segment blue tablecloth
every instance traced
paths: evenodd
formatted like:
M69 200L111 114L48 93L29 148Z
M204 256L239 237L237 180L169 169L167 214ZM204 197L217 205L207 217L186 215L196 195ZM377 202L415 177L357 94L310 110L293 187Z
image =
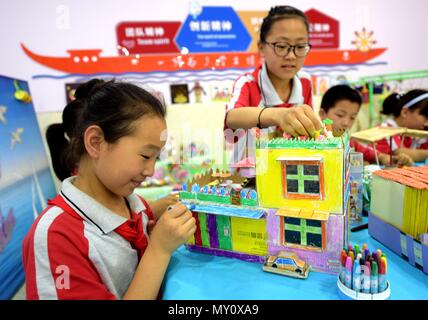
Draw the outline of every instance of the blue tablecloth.
M336 284L337 276L315 272L311 272L306 280L297 279L275 274L264 272L261 264L242 261L235 259L220 257L188 251L185 247L180 247L173 255L166 275L164 287L164 299L229 300L233 299L238 300L242 299L255 300L277 300L299 299L320 300L324 299L331 300L340 299ZM367 243L371 251L380 248L388 256L388 271L387 278L390 283L391 289L390 299L428 299L428 276L392 252L368 235L369 230L365 229L351 234L351 244L358 244Z

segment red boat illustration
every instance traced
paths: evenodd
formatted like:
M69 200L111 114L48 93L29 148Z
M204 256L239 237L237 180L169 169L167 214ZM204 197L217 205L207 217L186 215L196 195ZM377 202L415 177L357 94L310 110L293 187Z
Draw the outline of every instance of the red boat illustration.
M387 48L375 48L368 51L361 51L356 49L344 50L339 50L335 49L329 50L312 50L306 58L304 65L308 67L320 65L348 65L361 64L373 59L385 52Z
M208 69L217 70L239 68L251 68L257 66L259 62L259 57L258 53L241 52L219 53L174 54L114 56L106 57L101 56L102 49L72 50L67 50L70 56L58 57L42 56L31 51L21 43L22 50L33 60L49 68L71 74L86 74L109 73L114 74L131 73L193 71L207 70ZM305 61L305 67L319 66L346 65L351 65L364 63L382 54L387 48L376 48L364 52L357 50L314 50L310 52Z

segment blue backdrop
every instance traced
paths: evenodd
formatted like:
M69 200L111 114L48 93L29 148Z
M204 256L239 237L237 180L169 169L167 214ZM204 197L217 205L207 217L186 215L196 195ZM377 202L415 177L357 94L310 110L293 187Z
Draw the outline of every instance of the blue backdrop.
M47 199L53 198L56 192L35 113L32 103L26 103L15 98L15 92L20 89L30 93L26 82L6 77L0 76L0 299L10 299L22 285L25 279L22 262L22 241L37 215L46 205Z

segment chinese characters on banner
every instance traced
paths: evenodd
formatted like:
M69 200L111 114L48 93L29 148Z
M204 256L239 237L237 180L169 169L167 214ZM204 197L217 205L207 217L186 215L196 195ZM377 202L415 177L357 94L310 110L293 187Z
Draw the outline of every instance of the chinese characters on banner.
M121 22L116 29L119 52L120 55L140 54L167 53L175 53L180 52L174 40L177 32L181 24L180 22L168 22L153 21L149 22Z

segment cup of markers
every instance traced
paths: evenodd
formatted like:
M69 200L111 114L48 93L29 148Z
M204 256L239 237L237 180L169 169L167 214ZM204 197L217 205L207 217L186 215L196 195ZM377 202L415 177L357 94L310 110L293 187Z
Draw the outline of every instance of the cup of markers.
M379 249L371 253L366 244L360 248L358 244L353 247L350 245L346 248L342 250L340 257L340 271L337 283L339 292L344 299L367 300L385 300L389 298L390 294L390 285L386 278L387 272L387 259L385 254Z

